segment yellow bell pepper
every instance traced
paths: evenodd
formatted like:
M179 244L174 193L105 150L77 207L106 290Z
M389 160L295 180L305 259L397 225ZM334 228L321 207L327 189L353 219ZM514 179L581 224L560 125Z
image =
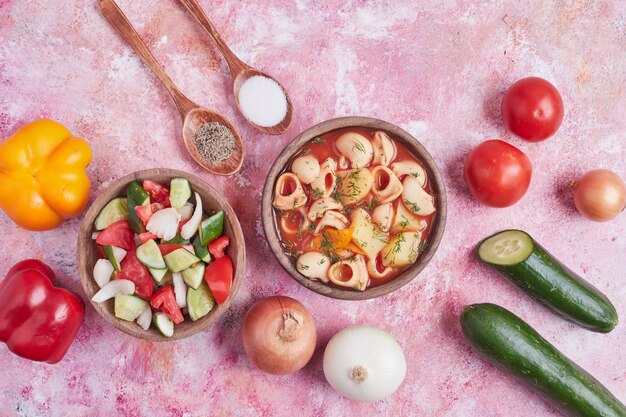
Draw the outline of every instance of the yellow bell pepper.
M60 124L51 120L41 119L25 125L10 137L0 143L0 207L18 225L29 230L48 230L57 227L65 220L79 215L87 204L90 187L90 181L85 170L91 161L92 153L86 141L73 136L70 131Z

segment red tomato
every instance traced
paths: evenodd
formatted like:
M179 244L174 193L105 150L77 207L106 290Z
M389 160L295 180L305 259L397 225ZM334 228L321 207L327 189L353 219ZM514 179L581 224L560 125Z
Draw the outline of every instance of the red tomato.
M164 256L180 248L184 247L184 245L182 244L160 244L158 245L161 255Z
M215 300L218 304L222 304L227 299L231 289L233 281L233 266L231 258L227 255L216 259L211 263L206 266L204 277Z
M150 232L139 233L139 238L142 244L145 243L150 240L154 240L158 239L158 236Z
M503 98L501 106L502 119L507 129L516 135L528 141L535 142L542 141L553 135L561 125L564 114L562 99L557 89L550 83L542 78L530 77L519 80L509 87Z
M220 258L224 256L224 250L228 247L229 243L229 236L222 236L208 244L208 250L214 258Z
M128 251L135 251L134 232L130 227L127 220L120 220L110 225L97 236L96 241L97 244L103 246L109 245L119 247Z
M528 189L531 181L532 167L530 160L523 152L511 145L501 140L489 140L482 143L470 152L465 162L464 171L465 180L472 195L476 200L488 206L495 207L509 207L521 199Z
M169 188L159 183L149 180L144 180L142 185L145 191L150 195L150 199L151 203L158 203L163 204L164 207L170 207L171 205L169 198L170 192Z
M150 299L150 303L152 308L160 310L169 316L176 325L184 321L184 318L181 311L176 302L174 290L172 285L168 285L155 292Z
M127 253L120 265L121 269L119 273L117 274L116 279L124 279L132 281L135 285L135 291L136 295L147 300L152 296L154 287L152 279L148 270L136 257L135 250L132 250L127 252Z
M153 203L145 206L135 206L134 209L144 226L146 226L151 216L157 211L165 207L160 203Z

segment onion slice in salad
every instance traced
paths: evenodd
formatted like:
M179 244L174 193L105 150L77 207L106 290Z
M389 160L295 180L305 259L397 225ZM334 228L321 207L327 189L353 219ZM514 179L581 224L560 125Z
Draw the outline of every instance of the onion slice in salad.
M145 330L148 330L150 326L152 319L152 311L150 305L148 305L145 309L139 316L136 320L136 322L139 326Z
M196 205L193 214L189 220L182 228L181 233L181 237L184 239L190 239L197 231L200 225L202 218L202 212L203 208L201 199L197 192L195 192Z
M146 228L149 232L153 233L162 239L169 240L173 239L177 234L179 222L181 217L175 208L166 208L156 212L151 216Z
M172 274L174 290L176 301L179 308L183 308L187 306L186 297L187 291L187 287L184 281L182 274L180 272L176 272Z
M130 295L134 294L135 290L135 285L132 281L123 279L117 279L112 281L111 281L102 287L92 298L92 302L102 302L121 294Z
M114 267L110 261L106 259L99 259L96 263L94 267L93 273L94 279L100 288L104 287L109 282L112 275L114 271Z

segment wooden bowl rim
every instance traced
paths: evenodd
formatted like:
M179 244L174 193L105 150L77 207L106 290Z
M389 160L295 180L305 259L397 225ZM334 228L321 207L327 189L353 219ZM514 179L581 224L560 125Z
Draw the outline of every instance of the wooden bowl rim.
M433 257L439 245L444 233L447 213L447 199L445 185L438 167L431 155L422 144L409 133L397 126L383 120L367 117L352 116L331 119L317 124L299 134L281 153L271 167L265 182L262 198L262 214L264 230L268 244L282 267L292 278L305 287L322 295L333 298L347 300L364 300L379 297L392 292L405 285L416 277L425 267ZM438 214L435 219L426 251L421 254L416 263L392 280L380 286L369 288L362 292L348 289L333 287L318 281L310 280L299 273L291 262L289 257L283 253L274 223L272 211L272 200L274 184L279 174L286 164L305 143L314 138L335 130L351 127L358 127L384 131L399 139L423 163L428 175L435 195Z
M83 290L96 311L108 322L119 330L137 338L154 341L166 341L179 340L193 335L205 329L225 313L234 299L239 289L245 271L246 251L243 233L237 217L232 208L222 195L212 187L197 176L178 170L163 168L154 168L134 172L118 179L104 189L90 206L81 222L79 234L77 240L77 265ZM188 179L192 186L192 190L198 192L203 198L203 204L213 209L218 208L224 210L226 223L225 230L230 230L230 236L231 242L228 250L232 257L235 273L230 294L226 301L212 310L209 314L194 323L187 319L175 329L174 335L170 338L161 335L155 327L151 326L147 332L134 322L129 322L116 318L112 312L113 300L109 300L103 303L97 303L90 301L97 288L92 277L94 263L89 261L87 256L86 245L94 245L91 235L94 230L93 223L100 210L113 198L124 195L127 185L134 180L150 179L159 182L165 182L175 177L183 177Z

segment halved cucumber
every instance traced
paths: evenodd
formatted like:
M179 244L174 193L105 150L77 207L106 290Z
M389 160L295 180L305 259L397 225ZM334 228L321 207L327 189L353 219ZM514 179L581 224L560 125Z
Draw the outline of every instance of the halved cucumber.
M179 272L184 270L188 268L192 265L200 261L195 255L183 248L180 248L164 256L165 262L168 268L172 272Z
M564 317L590 330L605 333L610 331L617 325L618 317L615 308L607 297L588 282L561 263L525 232L520 230L506 230L487 238L479 244L477 251L478 257L485 263L497 270L531 296Z
M189 244L190 242L189 240L185 239L184 240L180 234L175 234L177 235L173 238L169 240L167 240L161 239L161 244Z
M103 252L107 258L112 264L116 271L120 271L121 267L120 266L121 262L127 254L127 251L121 248L108 245L102 246Z
M103 230L112 224L120 220L126 219L128 216L127 198L115 198L108 203L99 213L94 222L94 226L96 230Z
M212 258L210 253L208 249L208 245L202 245L201 240L199 234L193 239L193 244L195 255L207 264L211 262Z
M215 301L206 283L203 280L196 290L190 287L187 289L187 307L190 318L195 321L207 315L215 306Z
M145 231L145 228L142 222L139 218L134 208L137 206L144 206L150 204L150 199L149 195L141 186L137 181L132 181L129 185L127 189L128 211L129 226L137 233L141 233Z
M182 271L182 276L185 283L192 288L197 289L203 281L205 268L204 264L202 262L198 262L198 263Z
M172 178L170 185L170 201L172 208L179 209L184 206L187 201L188 201L192 194L191 188L189 183L187 179L183 178Z
M158 285L164 285L166 276L169 272L170 271L166 268L158 269L152 268L148 268L149 271L151 275L155 281Z
M166 265L160 251L158 246L154 240L148 240L137 248L136 251L137 258L146 266L153 269L165 269Z
M148 302L136 296L130 295L116 295L114 303L114 311L116 317L127 321L133 321L149 306Z
M224 211L220 211L201 222L199 229L199 235L201 240L202 246L205 246L223 234L224 223L225 215Z
M166 337L172 337L174 332L174 324L171 318L166 314L162 312L158 312L153 315L153 321L155 325L161 334Z

